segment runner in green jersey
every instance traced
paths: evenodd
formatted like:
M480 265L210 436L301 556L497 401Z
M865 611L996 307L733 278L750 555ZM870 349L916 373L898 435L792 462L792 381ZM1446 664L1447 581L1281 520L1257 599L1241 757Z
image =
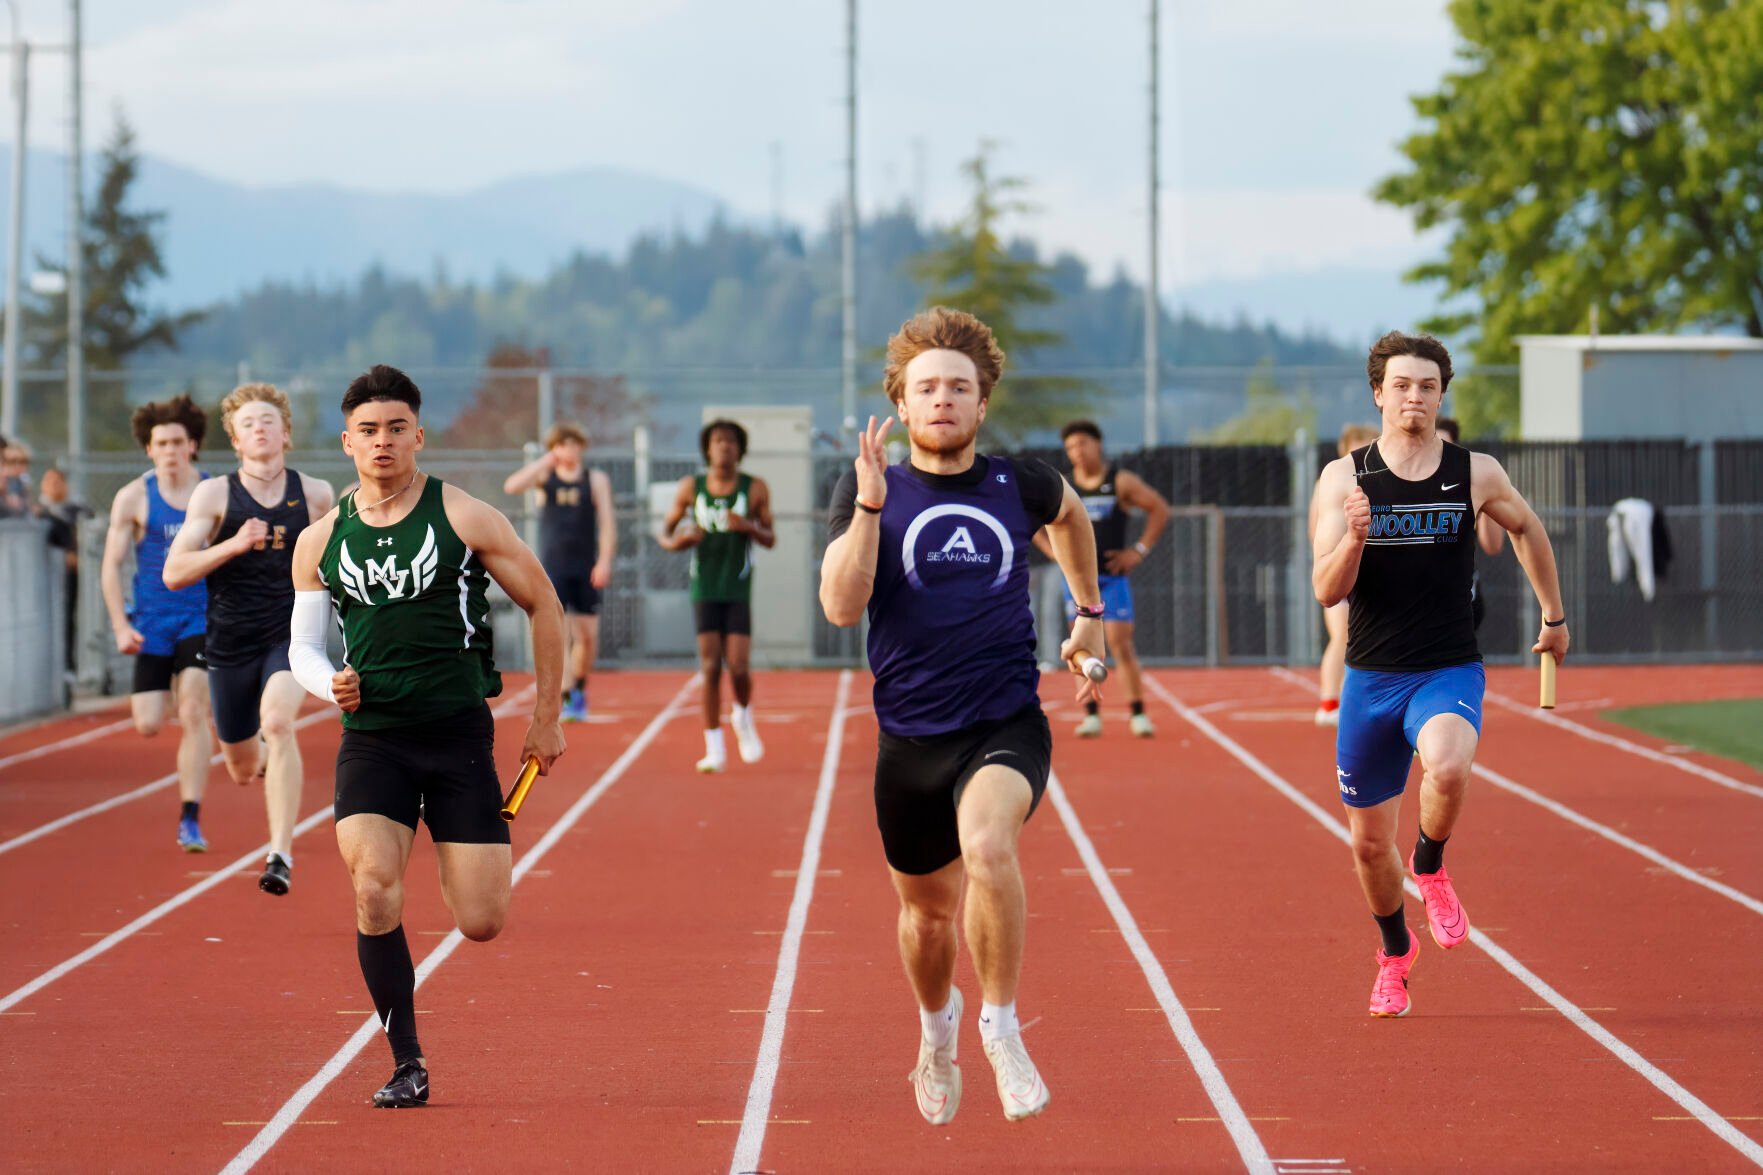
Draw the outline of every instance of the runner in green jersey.
M736 699L730 716L743 762L753 763L764 755L751 712L751 543L770 549L774 541L769 489L764 480L738 471L748 446L745 429L734 421L719 419L706 424L700 434L700 449L706 463L706 472L681 478L657 540L668 551L692 549L691 588L702 677L706 756L696 764L699 771L720 772L727 763L720 723L720 674L726 662ZM691 524L680 529L689 514Z
M427 823L436 848L443 895L461 933L476 942L495 938L507 919L511 883L511 848L493 755L493 721L485 699L502 691L492 654L487 587L492 578L531 619L537 694L521 757L536 756L544 775L565 748L559 718L564 616L557 595L538 560L499 511L417 468L416 455L423 447L419 389L402 371L380 364L354 380L343 398L344 449L353 459L361 485L300 535L292 562L296 600L290 628L290 664L302 687L342 708L344 731L337 761L335 816L337 841L355 888L358 960L397 1063L393 1078L373 1096L375 1105L394 1108L427 1103L429 1076L414 1025L414 968L401 924L404 875L419 818ZM342 624L346 665L338 671L326 656L325 635L333 612Z

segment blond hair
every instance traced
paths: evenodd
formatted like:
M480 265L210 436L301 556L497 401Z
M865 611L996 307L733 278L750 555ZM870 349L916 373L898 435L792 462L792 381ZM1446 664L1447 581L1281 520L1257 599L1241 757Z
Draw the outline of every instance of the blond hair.
M935 306L908 319L889 340L884 375L884 390L892 402L899 405L905 393L905 369L914 358L928 351L946 349L964 354L974 363L978 377L980 398L985 402L1001 376L1005 355L988 326L971 314L941 306Z
M292 440L292 424L291 405L286 394L271 383L246 383L238 386L222 400L219 407L224 427L229 437L233 437L232 419L235 413L249 403L260 402L270 404L278 409L290 444Z
M1344 456L1356 449L1377 439L1381 430L1375 426L1358 423L1349 423L1342 428L1338 443L1338 455Z
M551 426L544 435L543 445L548 450L568 441L572 441L584 447L588 445L588 435L580 426L569 422L559 422Z

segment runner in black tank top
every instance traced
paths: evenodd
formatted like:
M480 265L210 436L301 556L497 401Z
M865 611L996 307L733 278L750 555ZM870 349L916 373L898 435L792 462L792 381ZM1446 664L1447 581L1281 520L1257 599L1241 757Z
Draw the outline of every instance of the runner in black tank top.
M205 580L208 588L207 637L208 682L214 726L229 774L241 785L263 778L271 851L259 884L266 893L284 895L290 886L293 829L299 815L303 769L292 726L304 693L289 669L288 647L293 598L291 560L297 536L333 505L330 485L286 467L286 454L291 445L291 412L286 396L270 384L245 384L221 401L223 423L241 462L237 471L224 478L210 478L193 489L184 524L166 557L163 580L174 590Z
M1372 347L1367 374L1383 421L1379 439L1328 464L1317 484L1313 587L1324 607L1350 599L1347 659L1336 744L1336 777L1347 814L1356 872L1383 941L1369 1011L1383 1018L1409 1011L1408 975L1420 947L1403 914L1404 869L1397 845L1401 799L1415 756L1421 760L1420 835L1407 864L1423 897L1430 934L1442 949L1466 942L1470 923L1443 863L1443 851L1460 815L1480 734L1484 674L1475 638L1471 591L1478 510L1506 529L1542 606L1545 623L1533 650L1560 658L1568 643L1553 555L1541 524L1495 460L1443 441L1434 426L1451 374L1449 354L1435 339L1392 332Z

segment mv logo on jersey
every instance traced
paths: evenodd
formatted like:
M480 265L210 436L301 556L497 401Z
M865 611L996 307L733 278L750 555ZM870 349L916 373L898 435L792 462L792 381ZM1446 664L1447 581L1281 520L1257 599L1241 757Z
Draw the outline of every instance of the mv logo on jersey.
M365 569L352 558L346 539L339 547L339 573L345 592L353 599L364 605L373 605L418 595L433 583L438 567L438 547L432 524L413 562L406 568L398 568L398 555L394 552L381 559L365 558ZM378 599L372 598L375 586L384 587L383 595Z
M963 504L950 503L934 506L915 516L902 541L901 558L907 580L915 589L924 590L927 576L935 583L952 582L972 572L991 574L988 590L996 590L1006 582L1014 562L1014 546L1008 531L1000 521L983 510Z

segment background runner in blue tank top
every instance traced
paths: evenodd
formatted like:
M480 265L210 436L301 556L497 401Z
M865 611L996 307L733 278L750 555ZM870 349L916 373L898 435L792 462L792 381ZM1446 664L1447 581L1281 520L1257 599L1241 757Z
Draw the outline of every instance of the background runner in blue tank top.
M544 437L545 453L505 479L504 492L513 495L531 492L539 515L539 557L565 609L568 638L562 717L565 722L586 721L589 705L588 678L596 660L603 590L610 584L617 547L616 521L611 480L605 472L584 466L583 457L590 438L584 429L570 422L553 425Z
M1336 776L1347 815L1358 878L1383 940L1369 1009L1374 1016L1404 1016L1411 1006L1406 978L1420 947L1403 914L1403 864L1397 844L1401 800L1413 755L1421 760L1419 836L1408 863L1423 897L1432 936L1446 950L1466 941L1470 925L1441 857L1461 811L1480 734L1483 681L1470 595L1478 514L1505 528L1541 606L1544 623L1532 651L1562 659L1569 643L1552 548L1537 516L1493 458L1443 442L1435 429L1441 401L1452 377L1449 353L1435 338L1391 332L1372 346L1367 374L1382 421L1378 440L1325 466L1317 486L1313 588L1324 607L1349 600L1349 631L1336 752Z
M156 735L166 720L169 706L175 702L180 729L176 760L181 804L176 844L187 852L202 852L208 847L198 823L212 749L205 656L206 593L201 584L183 592L169 591L162 579L164 559L185 518L187 505L203 474L193 466L206 429L206 414L187 395L137 408L131 422L134 436L153 463L153 470L127 483L114 497L101 567L101 588L118 651L136 657L129 705L136 730L144 736ZM132 549L135 562L131 605L125 604L122 571Z
M960 1104L960 1069L954 1064L963 996L952 984L956 955L956 921L966 881L966 931L982 996L979 1029L1005 1114L1013 1120L1041 1112L1049 1091L1023 1046L1016 1006L1027 918L1017 838L1046 785L1052 741L1040 706L1026 563L1033 534L1046 525L1056 558L1077 596L1081 614L1061 652L1078 674L1080 702L1098 695L1080 668L1083 658L1105 653L1094 544L1090 522L1076 493L1043 462L978 456L974 444L1005 359L989 328L969 314L938 307L911 318L889 342L884 385L911 442L910 466L889 468L884 443L893 420L868 420L854 468L835 489L819 598L830 622L849 627L868 614L878 748L874 795L884 850L901 903L899 948L921 1012L918 1061L909 1075L920 1113L933 1125L950 1121Z
M1140 669L1134 644L1134 611L1129 577L1144 561L1161 536L1170 514L1167 500L1138 475L1104 459L1101 428L1090 420L1077 420L1061 428L1061 440L1071 467L1071 481L1094 528L1106 637L1129 709L1129 729L1135 737L1153 737L1154 725L1144 710ZM1098 703L1091 701L1075 732L1081 737L1099 737L1103 730ZM1147 515L1144 528L1138 540L1128 542L1129 514L1136 509ZM1068 620L1075 616L1075 600L1067 583L1064 590ZM1046 553L1045 540L1037 535L1037 543Z
M207 580L209 686L216 731L229 774L241 785L263 775L271 851L258 882L266 894L285 895L290 885L293 828L298 819L303 769L293 727L303 693L288 668L287 635L293 600L291 561L295 541L308 524L329 510L334 498L329 484L286 467L286 454L291 445L291 411L286 396L272 385L255 383L236 387L220 404L223 421L241 462L234 474L202 482L191 496L187 520L167 556L163 576L167 586L180 591Z

